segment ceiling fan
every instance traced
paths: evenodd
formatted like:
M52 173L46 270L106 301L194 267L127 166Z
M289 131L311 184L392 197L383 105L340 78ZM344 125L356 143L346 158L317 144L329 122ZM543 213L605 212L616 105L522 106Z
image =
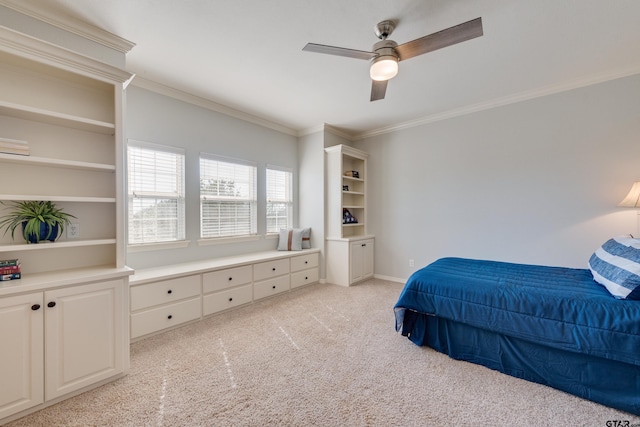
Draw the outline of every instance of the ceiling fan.
M396 20L386 20L377 24L375 28L375 34L381 40L373 45L372 51L364 51L332 46L309 43L302 49L305 51L329 54L358 59L370 60L370 76L372 80L371 101L384 99L388 81L398 73L398 62L442 48L475 38L483 35L482 21L480 17L472 20L411 41L400 45L393 41L386 38L395 30Z

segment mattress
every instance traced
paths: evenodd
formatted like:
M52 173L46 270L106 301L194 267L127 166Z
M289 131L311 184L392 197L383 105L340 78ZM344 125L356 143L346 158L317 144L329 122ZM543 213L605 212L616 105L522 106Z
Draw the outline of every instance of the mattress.
M405 314L407 310L448 319L482 329L562 350L580 353L640 366L640 302L616 299L606 289L595 282L589 270L455 258L442 258L414 273L407 282L394 308L396 319L396 329L406 335L424 336L425 331L416 331L420 326L412 322L405 322Z

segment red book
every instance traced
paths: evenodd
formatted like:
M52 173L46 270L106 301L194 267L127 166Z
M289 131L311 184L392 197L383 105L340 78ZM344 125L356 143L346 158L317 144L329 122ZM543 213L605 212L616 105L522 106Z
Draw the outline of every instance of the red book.
M20 267L20 265L15 265L17 266L10 266L0 267L0 275L5 275L17 273L21 272Z

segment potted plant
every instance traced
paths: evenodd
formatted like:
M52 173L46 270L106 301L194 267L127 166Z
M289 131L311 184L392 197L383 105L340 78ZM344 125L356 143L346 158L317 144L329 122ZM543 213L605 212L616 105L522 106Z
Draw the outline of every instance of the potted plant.
M2 203L10 208L10 212L0 218L0 227L5 229L4 235L10 230L12 239L14 239L15 229L21 224L23 228L23 236L28 243L37 243L42 240L46 240L55 241L64 231L64 227L70 224L70 219L76 217L65 212L50 201L11 201L13 202Z

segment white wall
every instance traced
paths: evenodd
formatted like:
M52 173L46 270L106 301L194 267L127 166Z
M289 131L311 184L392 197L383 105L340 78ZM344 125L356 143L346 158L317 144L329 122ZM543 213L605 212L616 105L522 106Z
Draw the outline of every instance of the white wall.
M324 195L325 191L324 178L324 144L323 131L300 137L298 144L299 186L298 200L299 204L299 227L311 227L311 247L321 249L319 272L320 278L325 278L324 247L325 236L324 231Z
M126 138L185 148L186 154L186 239L191 241L187 248L144 252L128 252L126 264L136 269L171 263L178 263L243 253L275 249L278 241L273 239L204 246L198 246L199 232L199 153L204 152L258 162L258 224L258 235L264 235L266 226L264 217L265 211L264 171L268 164L291 168L294 172L294 192L297 192L298 168L297 138L166 96L135 86L127 88L126 125ZM293 212L298 212L299 208L296 204ZM293 224L297 224L296 216Z
M616 207L635 181L640 179L640 75L617 80L382 135L356 142L355 146L369 153L369 231L376 236L375 273L380 276L405 279L416 269L444 256L454 256L584 268L593 250L610 236L637 231L635 211ZM415 259L415 268L409 268L409 258Z

